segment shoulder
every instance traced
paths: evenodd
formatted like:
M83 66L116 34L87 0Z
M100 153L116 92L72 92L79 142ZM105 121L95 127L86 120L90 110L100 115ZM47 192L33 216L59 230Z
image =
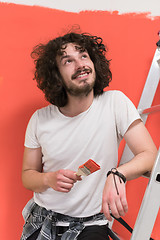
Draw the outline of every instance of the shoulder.
M31 115L30 122L34 122L37 123L40 121L44 121L42 120L46 121L46 120L51 118L51 117L54 112L54 107L56 107L52 105L48 105L48 106L38 109Z
M125 95L122 91L118 90L108 90L110 91L105 91L103 94L104 96L113 97L125 96Z
M131 100L122 92L118 90L110 90L112 91L107 91L102 94L102 99L101 101L103 105L107 106L107 105L111 107L114 112L119 114L122 111L126 111L131 110L135 111L135 106Z
M118 100L123 99L127 98L125 94L122 92L118 90L108 90L110 91L105 91L101 96L101 101L120 101Z
M56 106L50 104L50 105L47 106L37 110L34 114L38 116L37 117L41 119L42 118L47 118L51 116L51 115L55 110Z

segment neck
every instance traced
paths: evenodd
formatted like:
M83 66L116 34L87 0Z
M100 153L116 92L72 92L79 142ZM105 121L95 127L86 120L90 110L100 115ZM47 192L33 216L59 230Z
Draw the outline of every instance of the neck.
M79 114L87 110L91 105L93 101L94 95L92 90L87 96L76 97L74 96L68 95L68 101L67 105L59 109L63 115L64 114L65 116L72 117L77 116Z

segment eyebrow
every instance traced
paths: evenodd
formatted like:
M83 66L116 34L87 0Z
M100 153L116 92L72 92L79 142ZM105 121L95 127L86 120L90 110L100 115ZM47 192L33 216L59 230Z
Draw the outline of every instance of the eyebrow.
M70 55L61 55L60 58L60 62L64 61L62 60L65 59L70 58L72 56ZM86 53L88 54L87 50L83 49L85 50L79 51L80 54L85 52ZM64 53L65 53L65 52L64 51Z
M72 56L69 55L64 55L60 57L60 62L62 62L62 60L68 58Z

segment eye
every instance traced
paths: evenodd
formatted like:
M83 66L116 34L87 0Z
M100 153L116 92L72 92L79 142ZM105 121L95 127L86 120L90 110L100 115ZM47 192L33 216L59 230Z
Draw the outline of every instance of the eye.
M69 64L73 61L70 59L66 59L68 60L65 60L64 64L67 65L65 64Z
M86 53L82 55L82 59L84 59L88 57L88 55Z

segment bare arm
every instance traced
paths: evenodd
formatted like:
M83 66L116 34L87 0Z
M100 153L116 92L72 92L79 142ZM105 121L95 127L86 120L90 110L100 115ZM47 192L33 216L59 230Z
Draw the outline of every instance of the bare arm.
M123 165L118 167L119 171L124 174L128 181L136 178L148 172L151 172L152 168L154 164L157 153L157 150L155 145L149 133L141 120L136 120L129 128L124 137L125 140L127 144L133 153L135 155L133 159L127 163Z
M57 191L64 192L69 192L77 180L81 180L81 178L76 175L74 171L62 169L58 170L59 171L45 173L43 172L42 157L41 148L32 149L30 148L25 148L24 153L23 161L22 174L22 180L24 187L35 192L42 192L46 190L46 189L50 187Z
M131 124L124 137L126 142L135 156L134 156L132 160L125 164L118 167L117 170L125 176L127 180L135 179L145 173L151 171L157 154L157 150L153 142L151 137L148 132L141 120L137 120ZM118 218L126 213L128 209L125 190L125 185L122 181L121 184L117 176L115 176L117 185L119 192L119 196L117 193L114 182L113 177L113 173L107 178L103 194L102 206L102 210L106 216L108 220L112 220L109 211L110 208L113 215Z

